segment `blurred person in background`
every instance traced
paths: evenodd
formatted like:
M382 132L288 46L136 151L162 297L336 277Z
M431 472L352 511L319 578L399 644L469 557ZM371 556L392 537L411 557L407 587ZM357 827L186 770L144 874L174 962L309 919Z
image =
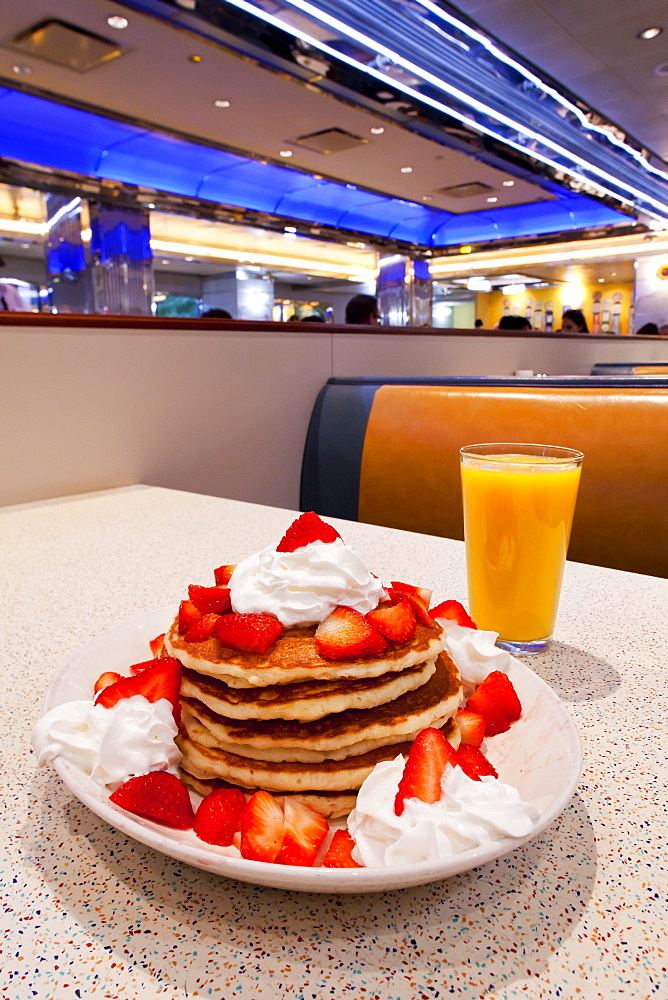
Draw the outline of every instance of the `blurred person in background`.
M5 311L29 311L22 298L15 284L0 281L0 310ZM0 268L4 268L5 264L4 259L0 256Z
M559 332L568 333L589 333L588 327L584 315L582 311L578 309L568 309L562 315L562 326Z
M377 298L373 296L364 294L358 294L349 300L346 306L345 321L348 324L352 324L375 325L380 323L380 316Z

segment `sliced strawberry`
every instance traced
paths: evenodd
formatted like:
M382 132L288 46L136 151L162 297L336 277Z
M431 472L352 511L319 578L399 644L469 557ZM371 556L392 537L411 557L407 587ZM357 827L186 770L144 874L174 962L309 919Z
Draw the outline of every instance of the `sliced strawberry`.
M462 744L476 747L480 746L485 736L485 722L482 716L468 709L464 708L458 710L455 717L455 721L460 731L461 739Z
M414 637L417 625L416 617L408 600L402 600L394 604L382 604L365 616L367 621L389 640L400 643L405 643Z
M276 861L281 850L284 833L284 821L283 812L277 800L268 791L260 790L252 795L247 804L242 817L240 848L241 856L247 859L272 863Z
M418 622L428 626L434 626L435 624L429 613L429 604L431 600L432 591L426 588L419 588L413 585L403 583L399 581L392 581L389 593L393 596L396 591L401 592L410 603L412 607Z
M132 674L138 674L151 667L155 665L157 657L148 660L135 663L130 665L129 669Z
M214 574L215 584L218 586L223 586L229 583L229 581L233 572L236 567L236 564L225 564L214 569Z
M131 677L124 677L100 691L94 703L110 708L122 699L140 694L153 703L163 698L169 700L173 707L175 720L178 724L180 717L179 695L181 675L181 665L174 657L164 657L152 661L148 668Z
M420 731L414 741L404 767L403 773L399 783L394 809L396 815L402 815L405 799L417 798L426 803L433 803L441 799L441 785L444 772L448 766L456 766L458 762L456 753L441 731L431 726Z
M513 722L520 718L521 712L521 705L511 681L503 671L494 671L487 676L468 699L466 708L481 715L485 722L485 731L487 738L508 730Z
M191 600L185 600L180 602L178 617L178 629L179 635L184 635L193 624L202 617L202 613L194 604Z
M477 627L460 602L451 599L443 602L429 611L432 618L445 618L455 621L458 625L476 629Z
M221 616L214 613L206 613L192 625L184 635L184 639L189 642L202 642L209 638L213 635L215 627Z
M323 815L304 803L286 797L284 805L284 836L281 850L277 859L278 863L299 866L312 866L316 856L329 831L329 824Z
M197 585L189 585L188 590L190 600L201 614L212 613L222 615L231 608L230 590L226 587L208 587Z
M270 614L260 613L230 613L220 617L214 628L214 635L224 644L241 651L257 653L265 653L273 644L283 632L283 627L276 617Z
M292 552L311 543L318 541L329 543L334 541L341 536L332 526L321 520L314 511L304 513L292 523L279 543L276 552Z
M363 866L354 861L352 854L352 850L355 845L353 838L347 829L337 829L334 833L332 839L322 862L324 867L333 868L359 868Z
M154 658L157 658L161 653L163 647L165 634L164 632L157 636L153 639L149 641L149 645Z
M128 811L179 829L189 829L193 827L194 815L188 792L184 784L174 775L166 771L154 771L147 774L131 777L110 795L110 801Z
M339 606L332 611L317 627L314 640L317 651L324 658L333 660L380 655L387 647L387 642L377 629L359 612L349 607Z
M121 679L122 679L122 675L116 672L108 671L100 675L96 681L94 687L94 693L98 693L99 691Z
M194 830L197 836L206 843L222 846L230 846L233 842L234 834L240 829L241 821L246 805L246 798L242 791L236 788L221 788L210 792L201 802L196 813L194 823Z
M497 772L478 747L461 744L457 751L458 762L468 777L474 780L480 780L482 776L491 776L498 779Z

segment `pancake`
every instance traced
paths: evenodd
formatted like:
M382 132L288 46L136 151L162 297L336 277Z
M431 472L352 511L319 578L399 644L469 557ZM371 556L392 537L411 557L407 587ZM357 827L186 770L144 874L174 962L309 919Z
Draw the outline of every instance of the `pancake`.
M357 790L346 790L348 791L327 792L282 793L275 798L280 802L286 799L297 800L306 804L329 819L337 819L348 815L356 805ZM181 776L185 784L204 797L216 789L238 787L219 779L206 779L198 778L182 770ZM250 795L252 790L246 788L246 794Z
M440 625L426 626L418 623L414 638L407 643L389 646L379 657L353 658L338 660L328 660L319 655L314 643L315 625L286 629L265 654L242 652L225 645L213 637L202 642L187 642L178 634L178 617L165 635L164 644L166 653L177 658L185 667L198 673L218 678L231 687L249 688L263 687L316 679L320 681L377 677L384 674L398 672L436 657L445 645L444 633Z
M365 709L389 702L427 682L435 671L435 660L428 660L421 664L374 678L320 681L315 680L256 688L231 687L219 679L201 674L184 667L182 671L181 693L184 697L196 699L214 712L227 718L260 720L281 719L309 722L331 714L353 709Z
M441 727L456 711L461 702L462 685L458 670L448 653L444 651L437 658L435 672L426 683L394 700L368 709L351 709L306 723L292 720L237 720L218 715L207 706L195 699L183 697L184 725L189 736L200 745L220 748L242 756L266 760L293 761L341 760L347 756L362 754L376 747L413 739L421 729L431 726Z
M177 738L177 743L183 754L181 770L197 779L220 779L246 789L262 788L274 793L293 792L297 793L356 791L378 762L385 760L392 760L399 754L407 757L412 743L400 742L372 750L362 755L350 756L342 760L326 760L321 763L258 761L215 748L202 746L182 732ZM454 720L450 718L441 730L454 747L459 744L459 730Z

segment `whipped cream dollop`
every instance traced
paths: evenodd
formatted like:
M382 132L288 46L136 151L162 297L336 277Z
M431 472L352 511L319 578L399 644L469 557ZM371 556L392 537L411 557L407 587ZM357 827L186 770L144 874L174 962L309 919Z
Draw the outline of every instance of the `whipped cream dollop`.
M58 757L75 765L100 785L119 785L131 776L143 774L156 770L169 770L176 774L181 754L174 741L177 731L171 703L164 698L152 703L140 695L119 700L111 709L86 700L74 701L54 707L39 720L34 728L31 741L40 767Z
M499 633L477 629L459 625L449 619L439 618L439 622L444 628L446 647L459 670L464 685L477 686L493 671L500 671L507 673L512 660L511 653L494 645Z
M292 552L278 552L270 546L240 562L232 573L229 583L232 606L235 612L246 613L266 612L275 615L285 628L322 622L338 605L345 605L365 614L374 609L385 592L378 578L371 574L360 555L338 538L331 542L313 542Z
M367 867L384 867L401 866L423 861L445 861L465 851L510 839L522 838L530 834L539 816L538 808L523 801L517 789L492 777L483 777L479 782L469 778L460 767L446 768L442 786L442 799L430 805L415 798L406 799L401 817L394 814L394 802L404 767L404 758L400 755L393 760L380 762L364 782L358 794L356 807L348 818L348 829L355 841L353 858Z

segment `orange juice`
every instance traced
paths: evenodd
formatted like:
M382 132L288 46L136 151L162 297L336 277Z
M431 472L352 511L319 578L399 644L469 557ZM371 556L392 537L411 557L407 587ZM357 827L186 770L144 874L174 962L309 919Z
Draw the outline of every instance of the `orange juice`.
M567 457L547 454L523 454L523 446L502 445L505 453L472 456L463 448L461 467L470 613L479 628L498 632L500 641L530 643L549 639L553 632L580 475L581 454L570 450L533 446L548 452L565 452ZM519 454L511 453L514 446Z

